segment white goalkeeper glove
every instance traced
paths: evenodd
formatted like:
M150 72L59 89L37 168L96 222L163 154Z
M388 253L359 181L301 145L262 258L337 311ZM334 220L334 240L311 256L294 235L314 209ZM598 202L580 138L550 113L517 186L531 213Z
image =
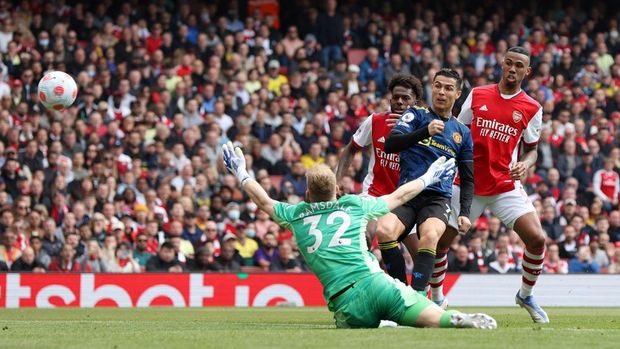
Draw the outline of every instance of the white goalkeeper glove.
M447 161L445 157L441 155L441 157L431 164L426 173L418 178L424 182L424 188L441 181L452 180L455 173L456 166L454 157Z
M242 150L237 146L236 149L230 141L222 146L223 159L225 166L232 174L236 176L242 186L244 181L250 178L246 168L246 162Z

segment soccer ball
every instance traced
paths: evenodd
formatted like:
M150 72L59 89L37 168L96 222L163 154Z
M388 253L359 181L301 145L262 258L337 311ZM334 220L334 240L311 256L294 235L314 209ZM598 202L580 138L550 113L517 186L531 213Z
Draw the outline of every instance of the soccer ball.
M59 71L48 72L39 82L38 87L38 94L39 100L45 108L58 111L63 110L71 106L77 97L77 85L73 78L67 73Z

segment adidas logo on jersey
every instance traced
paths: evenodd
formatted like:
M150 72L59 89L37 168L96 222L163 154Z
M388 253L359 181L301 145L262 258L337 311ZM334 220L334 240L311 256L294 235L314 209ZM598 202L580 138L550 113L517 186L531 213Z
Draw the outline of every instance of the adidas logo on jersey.
M488 111L488 109L486 105L487 104L483 105L480 109L480 111Z
M383 136L381 137L377 140L379 143L385 143L385 137Z

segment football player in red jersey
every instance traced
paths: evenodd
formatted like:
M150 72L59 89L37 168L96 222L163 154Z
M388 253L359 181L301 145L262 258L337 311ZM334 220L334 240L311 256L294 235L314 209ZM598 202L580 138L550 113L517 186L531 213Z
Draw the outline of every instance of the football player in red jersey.
M371 114L359 127L348 144L344 148L340 157L340 162L336 174L338 183L340 183L357 152L366 147L372 148L372 155L368 167L368 171L363 183L363 193L375 197L392 193L397 188L400 178L399 154L387 154L384 150L385 140L400 117L410 106L414 106L422 95L423 91L421 82L415 76L399 74L393 77L387 86L391 94L390 103L390 111ZM413 234L404 240L405 245L413 257L417 247L417 237ZM376 226L376 220L370 220L367 226L367 232L368 244L372 243Z
M507 227L515 230L526 246L522 265L523 273L521 287L516 296L516 303L526 309L535 323L549 323L548 315L536 302L532 294L532 290L542 269L545 251L545 235L532 203L520 184L528 169L537 162L537 147L542 121L542 106L521 89L522 80L531 73L529 52L521 47L511 47L505 55L502 64L502 77L499 83L474 88L465 101L458 119L465 124L470 126L474 145L474 197L470 212L470 218L473 223L488 207ZM438 253L435 259L435 271L430 281L433 300L441 306L445 303L442 286L447 266L446 253L452 240L457 234L456 216L452 215L448 229L438 244ZM452 204L453 212L459 212L459 187L456 181L453 191ZM523 143L522 155L518 159L519 147Z

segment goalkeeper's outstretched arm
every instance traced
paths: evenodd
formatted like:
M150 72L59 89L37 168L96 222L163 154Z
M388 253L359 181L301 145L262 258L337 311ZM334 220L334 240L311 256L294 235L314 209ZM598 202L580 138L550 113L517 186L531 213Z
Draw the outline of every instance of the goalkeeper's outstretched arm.
M451 159L448 161L442 156L431 165L425 174L420 177L401 186L390 194L382 196L388 207L391 210L403 204L412 199L429 186L440 181L449 180L453 179L455 171L455 160Z
M239 147L235 148L231 142L229 142L222 146L222 154L225 166L232 174L236 176L239 181L241 188L246 191L252 201L262 210L267 213L270 217L274 217L274 205L276 201L270 198L266 191L260 186L260 184L250 177L247 171L245 160L243 153Z
M273 217L275 213L274 209L274 205L276 201L270 198L266 191L261 187L259 183L252 179L247 179L241 185L242 189L246 191L252 201L256 204L258 208L265 212L271 217Z

